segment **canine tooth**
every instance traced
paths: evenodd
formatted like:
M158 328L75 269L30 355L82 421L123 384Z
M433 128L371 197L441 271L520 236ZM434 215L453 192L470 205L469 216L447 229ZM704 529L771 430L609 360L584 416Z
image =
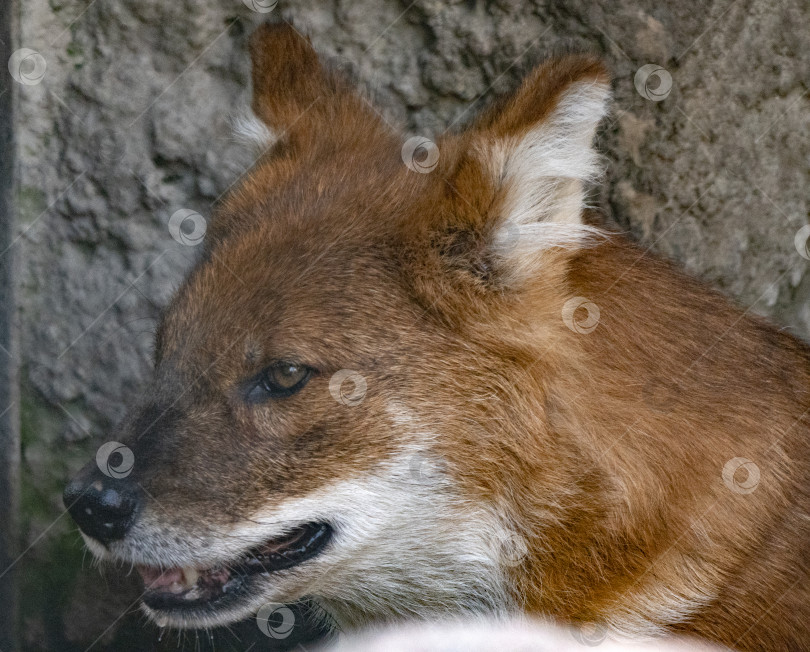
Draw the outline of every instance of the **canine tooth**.
M196 568L192 567L183 567L183 574L186 584L190 586L194 585L199 577L199 573Z

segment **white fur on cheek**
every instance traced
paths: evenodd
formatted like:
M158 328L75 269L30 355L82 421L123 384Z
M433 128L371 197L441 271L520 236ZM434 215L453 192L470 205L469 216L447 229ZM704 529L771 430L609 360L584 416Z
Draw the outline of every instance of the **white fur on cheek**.
M269 499L266 505L239 524L226 530L218 528L206 535L175 530L153 516L139 521L131 538L115 550L113 557L121 561L166 567L185 566L207 567L233 562L249 550L309 522L329 522L334 528L333 539L321 554L294 567L255 578L255 589L244 599L225 608L197 615L156 613L143 606L144 611L157 622L180 627L218 626L248 617L268 602L293 602L305 596L314 598L343 628L407 617L426 619L469 613L503 614L515 608L505 577L511 560L503 558L511 533L509 524L491 507L458 495L441 462L421 446L413 444L365 475L334 482L300 498ZM421 433L428 440L431 433Z
M276 507L269 506L233 532L234 538L272 538L283 524L323 520L334 523L336 534L329 550L285 575L269 579L262 600L289 600L305 595L313 595L340 624L347 627L405 616L432 618L449 613L480 612L504 613L511 607L497 547L505 529L496 515L453 494L447 482L437 478L427 481L413 474L412 454L405 453L383 464L375 475L342 481L305 498L289 500Z

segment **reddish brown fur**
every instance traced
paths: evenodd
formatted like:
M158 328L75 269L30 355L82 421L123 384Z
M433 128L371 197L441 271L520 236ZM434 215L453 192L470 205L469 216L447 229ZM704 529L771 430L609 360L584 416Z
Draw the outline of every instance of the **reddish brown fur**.
M159 436L138 437L137 458L150 460L143 481L178 522L195 523L202 513L235 522L263 504L305 494L335 478L363 476L401 444L384 411L392 395L441 434L435 450L445 458L458 490L511 516L530 545L530 556L512 573L514 595L526 611L570 621L608 621L629 627L658 618L668 595L707 594L707 602L669 626L744 650L810 648L808 571L810 352L801 341L742 311L716 293L614 233L600 246L545 252L543 273L522 286L509 285L486 247L501 212L504 192L475 151L474 144L519 137L546 118L573 82L605 82L603 65L589 57L567 57L542 66L516 92L463 132L440 139L440 165L430 174L413 174L400 161L401 141L338 75L324 71L306 39L288 26L263 26L252 39L256 114L280 132L280 139L223 204L210 227L206 254L170 307L159 335L154 404L180 397ZM320 370L305 391L275 406L241 405L233 388L273 360L293 358ZM328 377L340 368L358 369L368 378L369 394L361 409L342 412L328 394ZM588 336L571 332L559 317L567 298L585 296L601 308L600 326ZM720 477L725 462L736 456L751 458L761 469L760 486L747 495L731 492Z

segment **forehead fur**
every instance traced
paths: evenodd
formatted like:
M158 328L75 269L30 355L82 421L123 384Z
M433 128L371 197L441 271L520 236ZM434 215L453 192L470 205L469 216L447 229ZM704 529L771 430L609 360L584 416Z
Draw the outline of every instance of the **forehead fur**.
M286 24L260 27L252 40L254 112L277 138L217 210L209 228L204 257L171 308L159 343L188 341L192 332L215 342L238 328L249 329L271 324L278 336L286 317L301 324L301 332L315 333L327 325L317 312L341 315L368 313L380 316L403 307L391 298L395 285L411 302L410 308L427 312L456 327L503 309L501 294L523 276L544 276L547 287L558 286L565 271L566 250L584 243L595 229L581 222L583 182L593 175L594 155L589 142L606 103L606 76L600 62L588 57L570 57L539 67L509 99L502 101L463 132L438 138L439 164L427 175L412 171L402 160L403 135L394 133L339 73L322 64L306 39ZM514 233L517 246L504 237Z

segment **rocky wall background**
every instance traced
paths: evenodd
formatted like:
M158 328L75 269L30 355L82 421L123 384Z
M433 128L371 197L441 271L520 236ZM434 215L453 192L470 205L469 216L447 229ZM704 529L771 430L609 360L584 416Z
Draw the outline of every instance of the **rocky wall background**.
M387 119L425 137L468 118L495 93L511 88L534 62L559 49L585 49L604 55L615 75L615 110L598 137L609 168L600 206L647 247L671 257L755 311L766 314L805 337L810 337L810 254L807 249L810 152L810 6L802 0L686 0L664 3L647 0L458 0L302 0L275 4L270 0L19 0L15 6L19 58L10 66L17 103L18 174L14 255L19 333L23 498L21 629L25 650L205 649L209 635L161 635L137 613L138 583L126 573L93 569L59 497L66 478L92 457L150 369L151 334L156 319L196 252L171 237L168 219L181 208L209 216L214 203L250 163L250 153L231 137L229 119L246 105L249 68L245 42L253 26L268 18L292 18L322 52L350 64L376 98ZM249 622L233 634L215 633L218 649L271 649L275 643ZM298 631L281 645L297 644Z

